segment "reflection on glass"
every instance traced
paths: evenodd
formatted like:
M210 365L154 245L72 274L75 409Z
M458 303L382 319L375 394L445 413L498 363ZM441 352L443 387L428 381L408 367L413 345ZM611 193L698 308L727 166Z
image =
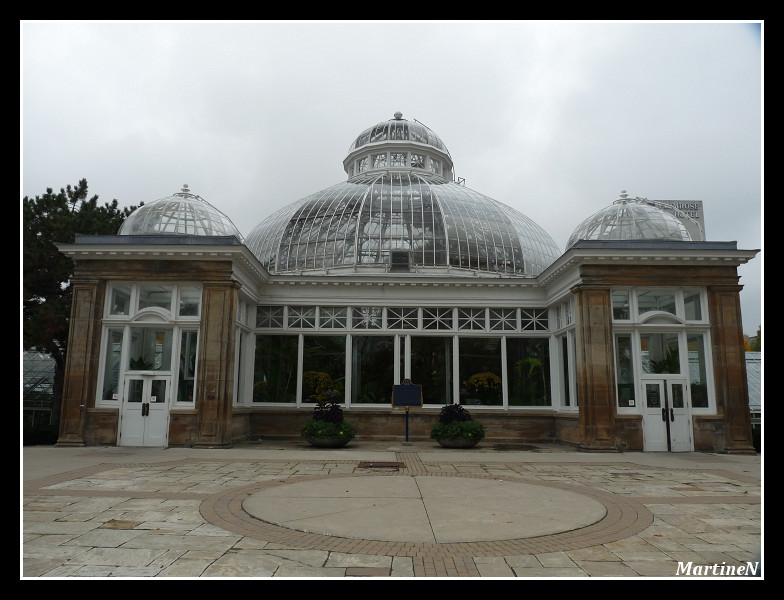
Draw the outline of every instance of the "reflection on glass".
M618 320L630 320L629 292L626 290L614 290L612 293L613 319Z
M116 285L112 287L110 314L115 315L129 315L130 307L131 285Z
M698 291L685 291L684 294L685 316L686 320L693 321L702 321L700 294Z
M139 309L154 307L159 307L171 311L172 298L173 294L173 290L171 286L161 285L141 285L139 297Z
M659 290L642 290L637 293L638 313L640 315L650 311L664 311L672 314L676 314L675 299L675 295L673 291Z
M183 286L180 288L179 309L179 316L198 316L201 297L201 289L194 286Z

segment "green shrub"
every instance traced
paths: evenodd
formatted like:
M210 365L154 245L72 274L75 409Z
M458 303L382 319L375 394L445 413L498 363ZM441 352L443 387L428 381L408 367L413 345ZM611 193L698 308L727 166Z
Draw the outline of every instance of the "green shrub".
M483 425L475 421L457 421L447 424L439 422L435 423L431 429L430 437L435 440L442 439L451 439L460 438L482 440L485 435L485 430Z
M301 435L304 438L327 437L337 437L341 439L351 440L355 435L354 429L351 424L345 421L337 423L324 420L311 419L304 424Z

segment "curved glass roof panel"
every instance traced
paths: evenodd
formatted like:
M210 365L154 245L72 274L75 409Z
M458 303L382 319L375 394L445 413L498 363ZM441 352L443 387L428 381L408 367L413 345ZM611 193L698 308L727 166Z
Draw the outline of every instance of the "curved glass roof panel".
M232 235L242 240L241 234L228 217L200 197L189 192L186 185L182 191L171 196L152 201L141 206L126 218L118 233L120 235L155 234L182 234L212 236L223 236Z
M664 210L641 198L630 199L622 198L586 219L574 230L567 243L567 249L580 240L621 240L664 239L684 241L691 241L691 236L681 221Z
M419 122L402 119L400 113L396 113L395 118L378 124L365 130L354 140L349 149L348 154L361 147L370 144L391 141L410 141L425 144L436 148L449 155L446 147L437 134Z
M447 267L517 276L536 276L560 255L560 251L547 233L527 217L483 195L434 175L401 171L368 174L331 187L277 211L256 227L248 236L246 244L271 273L301 272L360 265L389 265L393 250L408 251L411 265L421 267Z

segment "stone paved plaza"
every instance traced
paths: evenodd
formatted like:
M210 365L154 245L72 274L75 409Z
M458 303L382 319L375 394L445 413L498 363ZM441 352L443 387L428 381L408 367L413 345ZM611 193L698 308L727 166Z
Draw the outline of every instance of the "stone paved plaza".
M555 446L532 447L525 451L486 449L447 451L429 444L355 443L343 450L317 452L297 443L262 442L225 450L31 447L23 451L22 578L239 578L414 577L663 578L705 576L707 568L756 565L756 580L762 580L762 494L760 457L691 453L674 455L663 453L586 454ZM349 496L351 486L376 481L393 490L426 488L444 493L407 499L424 516L423 535L406 542L401 528L412 524L415 508L405 509L393 492L369 498L367 491ZM512 499L479 494L484 489L500 489ZM679 565L690 565L691 573L678 573Z

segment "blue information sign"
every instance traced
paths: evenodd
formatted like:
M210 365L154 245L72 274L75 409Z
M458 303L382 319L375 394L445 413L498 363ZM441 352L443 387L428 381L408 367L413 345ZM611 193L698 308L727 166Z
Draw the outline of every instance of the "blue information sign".
M413 384L401 384L393 386L392 405L394 407L420 407L423 405L422 392L422 386Z

